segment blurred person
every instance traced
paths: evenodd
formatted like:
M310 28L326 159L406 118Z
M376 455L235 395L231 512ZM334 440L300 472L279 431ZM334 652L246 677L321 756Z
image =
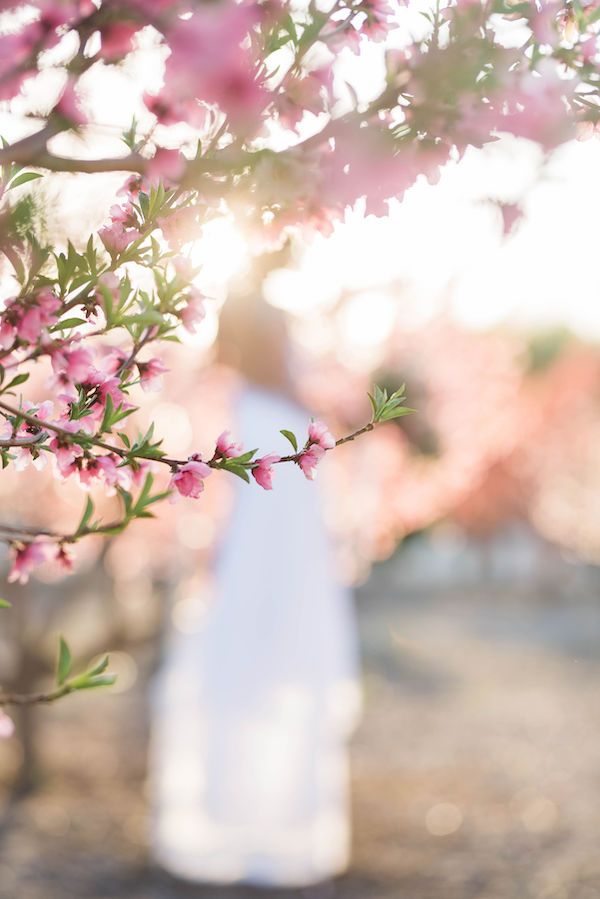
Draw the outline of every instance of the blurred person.
M176 877L199 883L243 883L266 887L301 887L319 883L343 872L349 863L350 828L347 744L361 705L351 596L338 580L317 486L306 481L296 465L275 465L273 491L235 481L237 491L229 524L218 545L212 565L211 596L198 632L172 634L156 687L150 771L153 799L153 853L158 864ZM304 438L310 416L296 399L290 371L290 351L284 315L254 295L243 292L227 301L220 320L219 359L240 372L240 384L235 401L233 434L248 449L286 454L278 429L284 426Z

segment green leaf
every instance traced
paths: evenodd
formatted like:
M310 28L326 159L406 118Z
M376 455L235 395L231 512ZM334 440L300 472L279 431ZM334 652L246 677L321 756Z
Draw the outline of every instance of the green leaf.
M109 664L109 655L105 655L101 660L101 661L87 672L85 673L90 677L91 677L103 674L106 670Z
M253 457L257 451L257 447L256 449L250 450L239 456L231 460L233 462L239 466L251 461Z
M28 182L41 178L42 174L34 172L23 172L12 179L8 185L7 190L9 190L20 186Z
M69 686L73 691L77 691L105 686L110 686L114 684L117 679L117 675L113 674L104 674L105 665L101 672L95 673L95 668L74 678L69 682ZM109 661L107 656L99 665L103 665L105 661Z
M141 212L143 216L144 220L146 220L148 216L149 206L149 196L144 192L140 191L138 197L138 201Z
M298 451L298 444L297 439L294 433L288 430L283 429L279 431L290 443L294 449L297 454Z
M147 325L161 325L163 322L163 317L159 312L153 309L148 309L143 312L120 317L119 324L124 325L132 325L136 324Z
M17 386L27 381L29 377L29 373L21 373L11 380L5 389L12 387Z
M153 495L146 500L144 505L146 507L161 501L165 499L171 495L171 491L167 490Z
M128 148L132 151L135 149L136 141L137 125L137 121L134 115L128 130L123 132L121 138Z
M101 434L107 431L110 431L113 421L114 406L112 398L109 393L106 397L104 414L101 425L99 430Z
M247 483L250 483L250 479L248 473L244 467L231 464L229 464L225 469L243 480Z
M417 410L405 406L402 406L386 410L380 415L379 421L383 422L388 421L411 414L416 413Z
M65 683L70 673L72 665L72 660L71 653L67 644L61 635L59 639L59 648L56 672L56 680L58 685L61 686Z
M373 394L369 396L373 412L373 422L383 422L392 420L414 412L416 410L403 406L406 400L405 391L405 384L403 384L388 397L387 390L376 385L374 387Z
M4 599L0 599L0 608L11 608L12 604Z
M83 514L81 519L77 528L74 536L78 536L82 534L85 530L89 522L94 511L94 507L92 499L88 496Z
M76 689L80 690L85 689L90 689L105 686L111 686L117 681L117 675L111 674L104 674L106 675L101 675L90 677L83 676L80 682L76 681Z
M52 332L60 330L68 329L76 327L82 325L86 324L86 320L81 318L73 317L62 320L48 330Z
M29 373L21 373L14 378L3 388L2 392L6 392L12 388L26 382L29 378Z

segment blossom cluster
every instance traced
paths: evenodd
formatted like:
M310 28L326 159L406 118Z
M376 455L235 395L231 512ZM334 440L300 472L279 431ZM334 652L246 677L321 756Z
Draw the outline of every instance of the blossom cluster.
M65 72L64 88L37 137L0 150L0 158L38 161L49 169L77 170L77 160L52 157L46 141L58 131L93 124L93 116L82 108L78 79L92 67L116 65L136 50L150 27L162 73L162 86L140 97L156 126L139 135L134 127L127 140L132 152L125 160L101 160L101 169L132 168L152 179L199 187L205 203L218 205L234 191L236 208L279 237L292 225L327 230L348 205L364 197L369 211L385 213L388 199L401 196L421 174L434 182L447 160L462 155L469 146L480 147L505 132L537 141L548 150L575 135L592 136L600 119L598 52L600 12L597 0L483 3L478 0L443 0L428 12L419 11L419 38L411 38L411 4L384 0L339 0L328 9L267 0L168 3L157 0L101 0L40 0L28 4L22 27L0 36L0 98L14 98L37 72L43 52L60 45L57 67ZM355 96L350 112L339 61L344 50L360 55L369 42L385 48L386 76L379 93L367 105ZM121 251L138 239L135 218L123 207L100 235L111 252ZM198 144L174 149L170 129L184 122L196 131ZM311 115L323 127L300 140L301 127ZM19 8L18 0L1 0L0 10ZM402 49L387 37L404 29Z
M206 298L192 283L193 269L171 251L164 238L160 254L156 250L161 224L184 207L181 201L174 203L174 193L129 180L123 188L124 201L111 207L106 224L88 240L82 253L69 243L66 254L55 251L36 265L26 240L13 244L10 256L19 290L6 300L0 316L0 450L3 466L11 465L18 471L43 468L51 461L58 479L74 478L85 491L99 485L105 494L129 497L135 490L141 491L142 505L125 515L124 524L157 498L144 485L149 484L153 467L163 454L149 433L132 442L126 432L126 421L137 410L131 394L137 384L145 391L160 390L167 368L161 358L151 353L151 344L173 335L179 326L193 332L204 319ZM68 571L72 564L69 545L88 533L107 530L88 516L72 535L36 534L29 529L0 524L3 539L12 546L14 558L9 580L25 583L32 569L52 558ZM50 399L14 398L43 358L50 373L44 386ZM145 264L154 274L156 289L152 292L138 290L130 279L128 266ZM4 189L11 189L10 174Z
M122 500L123 518L107 524L95 519L93 501L88 497L79 526L66 535L0 522L0 537L12 547L13 562L8 581L26 583L31 572L46 561L54 561L67 571L72 567L71 545L89 534L116 534L137 517L149 517L149 507L169 495L198 499L212 470L225 470L270 491L276 463L294 462L310 480L320 459L337 443L323 423L311 421L304 447L299 449L295 436L283 431L293 443L294 453L286 457L248 452L226 431L219 436L211 459L194 452L186 461L167 457L152 429L132 436L136 407L134 389L160 390L167 367L160 357L152 354L152 346L165 338L176 339L178 328L194 331L203 321L207 299L193 283L195 271L188 258L170 247L169 219L186 214L189 195L129 179L124 186L122 203L111 206L107 221L79 252L70 242L66 252L53 251L43 266L34 266L24 243L15 246L12 258L19 289L0 312L0 453L3 464L21 472L31 467L39 470L51 464L58 479L74 479L85 492L98 486L104 495L117 495ZM43 359L49 374L44 385L50 399L14 398ZM153 476L159 466L167 466L171 475L168 491L152 492ZM141 264L152 272L155 290L136 287L133 270Z
M307 479L314 480L317 465L327 450L332 449L336 446L336 441L325 424L312 420L308 429L308 438L302 451L297 451L297 442L293 444L296 451L293 455L285 458L275 454L271 454L255 458L255 452L244 453L243 444L234 442L229 431L225 431L218 437L214 454L209 463L203 461L199 454L194 454L183 464L178 466L171 479L171 486L180 496L198 498L204 489L204 482L211 473L214 467L221 467L238 474L247 470L258 484L265 490L271 490L273 486L273 476L274 466L283 461L290 461L297 464Z

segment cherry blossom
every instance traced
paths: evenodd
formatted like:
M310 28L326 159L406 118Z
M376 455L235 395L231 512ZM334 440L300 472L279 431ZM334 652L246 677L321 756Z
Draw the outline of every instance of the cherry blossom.
M140 382L142 389L148 392L157 392L162 389L164 381L164 374L170 370L166 366L159 358L153 358L145 362L138 361L136 364L140 375Z
M13 564L7 579L11 583L16 582L20 584L24 584L28 581L30 573L37 567L47 560L48 556L48 547L45 543L39 542L30 542L16 548Z
M318 445L324 450L332 449L336 444L335 439L323 422L313 420L309 425L308 434L310 443Z
M200 459L191 457L189 461L177 469L177 470L172 476L170 484L182 496L197 499L204 490L204 481L211 473L211 468Z
M179 314L180 318L185 329L191 333L195 332L198 326L204 319L206 315L205 302L207 298L196 288L191 288L186 304Z
M272 478L272 468L273 464L279 462L280 457L272 454L256 459L256 465L252 470L252 475L256 481L263 489L268 490L273 489Z
M305 477L310 480L314 479L316 472L316 467L323 457L325 453L325 448L317 443L310 445L308 449L301 454L298 460L298 463Z
M226 430L219 435L216 445L216 453L226 458L234 458L241 455L243 452L243 448L242 444L236 442L232 439L230 431Z

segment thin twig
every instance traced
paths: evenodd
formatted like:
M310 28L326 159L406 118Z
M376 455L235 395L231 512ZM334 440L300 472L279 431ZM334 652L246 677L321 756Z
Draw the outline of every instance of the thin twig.
M43 433L31 437L0 439L0 449L15 447L15 448L32 446L44 441L48 435Z
M0 707L5 706L24 706L36 704L47 704L52 703L74 691L70 685L65 685L50 692L40 692L29 694L7 693L0 693Z

